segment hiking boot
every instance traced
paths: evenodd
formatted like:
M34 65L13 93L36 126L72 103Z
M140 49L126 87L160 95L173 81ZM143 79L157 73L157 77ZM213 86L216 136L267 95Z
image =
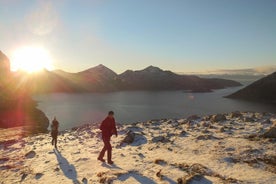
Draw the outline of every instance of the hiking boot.
M112 165L114 162L112 161L108 161L108 164Z
M106 161L102 158L97 157L99 158L96 159L102 162L104 162Z

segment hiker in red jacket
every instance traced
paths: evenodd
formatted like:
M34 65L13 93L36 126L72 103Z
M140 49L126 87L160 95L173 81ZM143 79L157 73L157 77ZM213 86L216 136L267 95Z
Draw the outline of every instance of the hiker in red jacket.
M112 148L110 143L110 139L112 135L116 135L117 138L117 131L114 116L114 112L112 111L110 111L104 121L101 123L100 128L102 132L102 137L104 144L104 146L102 150L99 155L98 160L105 162L105 161L103 158L105 154L106 150L107 152L108 164L113 164L112 157Z

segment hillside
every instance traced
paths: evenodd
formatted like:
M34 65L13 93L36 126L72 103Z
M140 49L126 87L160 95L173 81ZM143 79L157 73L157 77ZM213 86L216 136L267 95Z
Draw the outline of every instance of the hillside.
M275 127L276 115L268 113L247 113L233 112L235 113L213 115L201 117L193 116L186 119L178 119L156 120L132 124L118 125L118 138L112 136L113 154L113 165L97 161L97 157L103 145L98 124L89 124L61 132L58 138L58 149L54 149L51 143L51 138L49 134L42 134L22 138L20 129L13 129L9 131L0 131L0 172L2 184L19 183L25 184L33 183L92 184L96 183L155 184L183 184L187 183L214 184L275 183L276 175L275 138L266 138Z
M248 86L226 97L231 98L242 99L255 101L259 101L271 103L276 103L276 72L275 72L271 74L261 79L260 79Z

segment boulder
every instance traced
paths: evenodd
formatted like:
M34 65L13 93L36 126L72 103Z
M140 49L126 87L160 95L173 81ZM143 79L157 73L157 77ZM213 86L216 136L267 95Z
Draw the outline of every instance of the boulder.
M34 158L36 156L36 152L35 151L31 151L25 154L25 158L29 158L27 159Z
M192 115L187 118L188 121L192 121L200 119L201 118L197 115Z
M187 136L187 132L184 130L183 130L179 133L179 137L183 137Z
M261 124L272 124L272 121L270 119L266 119L262 121L261 120Z
M244 117L243 121L246 122L254 122L255 121L253 117Z
M222 126L219 130L219 132L223 133L224 131L225 133L225 128L223 127Z
M160 142L164 143L169 142L169 140L163 136L156 136L158 137L153 137L152 139L152 143L156 143Z
M226 120L226 116L222 114L216 114L218 115L213 115L212 118L213 123L214 122L218 122L225 121Z
M130 131L127 132L126 137L122 140L121 144L122 143L130 144L134 142L135 138L135 133L134 132L130 130Z
M241 112L237 111L233 112L230 114L231 119L232 118L242 118L243 116Z
M276 138L276 123L274 123L274 125L263 134L263 137L266 138Z
M217 140L222 139L209 134L206 135L200 135L197 137L195 138L198 140Z
M205 121L203 121L200 123L202 127L209 127L210 125L210 123Z

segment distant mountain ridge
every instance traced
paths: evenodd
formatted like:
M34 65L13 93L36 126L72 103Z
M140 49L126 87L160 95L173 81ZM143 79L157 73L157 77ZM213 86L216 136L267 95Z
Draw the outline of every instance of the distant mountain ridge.
M258 101L273 103L276 103L276 72L273 73L265 77L260 79L248 86L226 97L231 98L243 99L247 100Z
M50 71L45 70L34 77L30 76L25 79L25 85L29 87L31 93L35 94L40 93L63 92L69 93L84 92L107 92L127 90L187 90L195 92L209 92L215 89L220 89L228 87L238 86L242 85L240 83L232 80L208 78L210 79L189 75L180 75L169 71L163 70L154 66L150 66L144 69L135 71L131 70L127 70L121 74L116 73L104 65L99 65L83 71L75 73L71 73L60 70ZM16 74L20 79L25 78L21 74Z

